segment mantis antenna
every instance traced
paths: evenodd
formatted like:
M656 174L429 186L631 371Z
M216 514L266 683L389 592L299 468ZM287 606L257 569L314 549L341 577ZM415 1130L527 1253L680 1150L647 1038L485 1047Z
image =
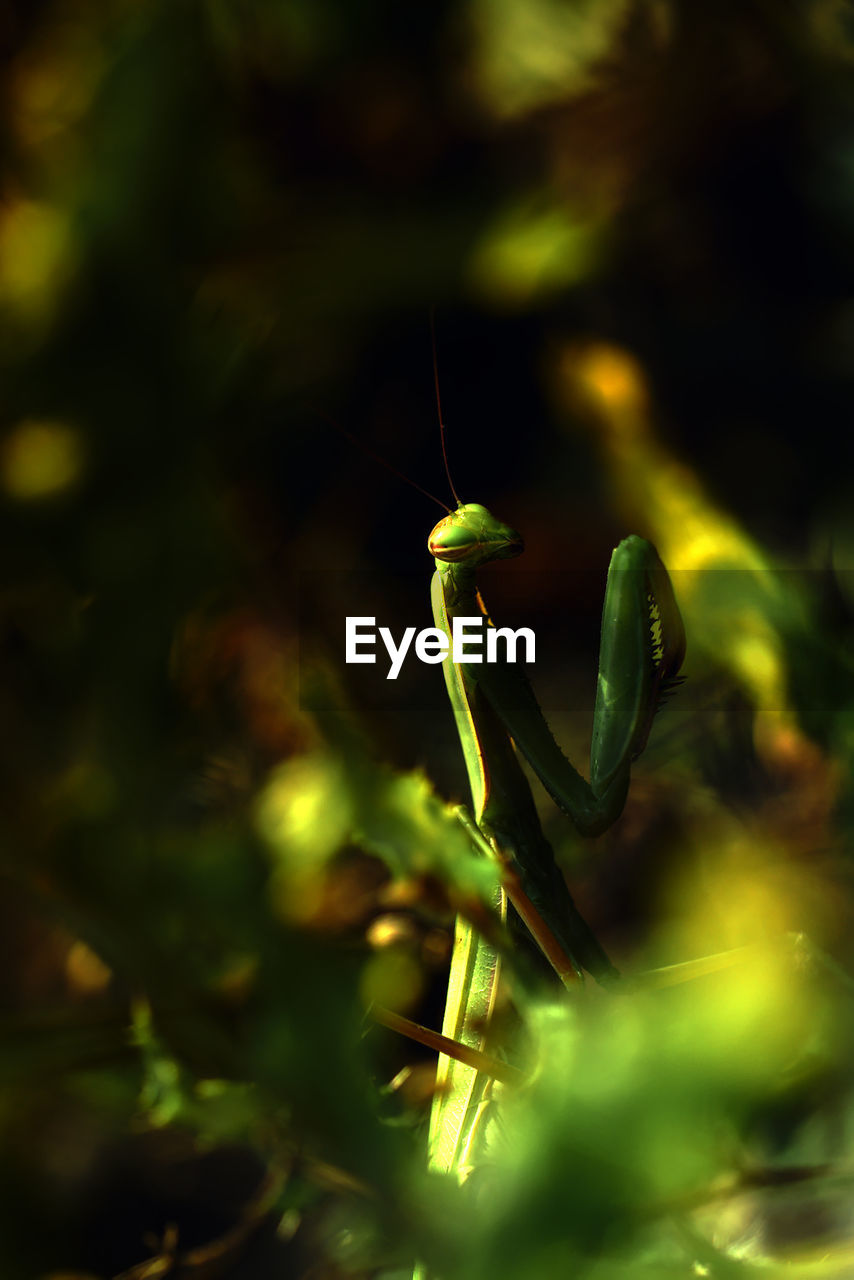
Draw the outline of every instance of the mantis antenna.
M446 474L452 494L458 507L463 506L453 483L450 471L446 446L446 426L443 418L438 371L437 349L435 327L435 308L430 309L430 323L434 380L437 410L440 432L442 455Z
M381 465L398 479L402 481L438 505L450 515L451 508L429 491L402 472L381 455L372 449L352 433L343 427L334 419L328 415L318 410L311 410L319 417L325 421L343 436L355 447Z

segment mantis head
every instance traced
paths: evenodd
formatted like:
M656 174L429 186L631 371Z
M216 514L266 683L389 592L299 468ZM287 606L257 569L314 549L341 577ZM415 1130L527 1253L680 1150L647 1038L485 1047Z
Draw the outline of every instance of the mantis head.
M481 504L462 504L437 524L428 537L428 551L439 561L475 567L493 560L516 557L524 550L523 539L519 533L499 521Z

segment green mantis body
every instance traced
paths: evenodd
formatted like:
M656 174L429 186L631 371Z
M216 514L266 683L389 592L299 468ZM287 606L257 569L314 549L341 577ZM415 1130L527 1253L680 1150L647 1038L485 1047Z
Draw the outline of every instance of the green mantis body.
M686 651L684 631L667 572L651 543L632 535L612 553L605 598L588 783L558 748L524 673L510 663L457 664L450 651L442 666L467 767L476 826L483 844L500 863L509 897L564 983L576 982L585 970L603 985L618 979L617 971L576 909L539 822L529 785L515 754L521 750L551 796L583 835L598 835L619 817L626 799L631 763L644 749L663 687L676 676ZM437 563L431 591L435 624L450 637L454 618L487 615L474 581L479 565L522 553L522 537L478 504L462 504L434 527L427 544ZM465 1178L478 1119L488 1102L489 1086L472 1067L442 1058L431 1121L430 1156L432 1167ZM443 1033L474 1048L480 1045L495 999L499 962L495 949L464 922L458 920Z

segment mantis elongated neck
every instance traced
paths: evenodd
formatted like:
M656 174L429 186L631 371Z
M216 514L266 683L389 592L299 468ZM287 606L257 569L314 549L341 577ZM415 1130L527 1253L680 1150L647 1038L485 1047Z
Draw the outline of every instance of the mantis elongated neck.
M476 569L469 565L461 564L453 564L435 559L436 569L442 581L446 606L451 617L456 613L476 613L481 611L476 583Z

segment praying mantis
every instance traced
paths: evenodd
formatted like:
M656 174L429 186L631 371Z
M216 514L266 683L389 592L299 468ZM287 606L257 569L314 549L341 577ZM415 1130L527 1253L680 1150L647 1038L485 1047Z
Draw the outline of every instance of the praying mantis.
M569 987L581 981L584 970L604 986L616 982L619 974L575 906L540 825L529 784L516 755L521 751L553 799L583 835L596 836L615 822L624 808L632 763L645 748L655 711L668 687L674 684L685 655L685 633L668 574L653 545L636 535L621 542L612 555L605 593L588 783L574 768L559 749L524 674L509 663L461 665L450 650L442 666L472 793L473 817L462 809L458 812L476 844L499 864L503 886L497 908L505 913L505 893L563 983ZM433 529L427 543L436 565L431 594L435 625L450 638L455 618L485 616L488 627L493 625L475 585L477 569L488 562L513 557L523 552L523 538L479 504L459 502ZM429 1133L430 1166L464 1181L471 1167L479 1121L488 1102L492 1082L473 1066L445 1055L440 1059ZM480 1048L495 1002L500 962L496 948L461 918L457 923L443 1030L444 1036L474 1050Z
M632 1179L620 1181L622 1128L628 1115L648 1116L647 1099L665 1120L663 1139L649 1146L654 1188L658 1156L671 1145L670 1086L678 1085L671 1121L689 1118L675 1173L659 1180L668 1194L641 1204L643 1223L655 1220L658 1202L703 1271L716 1250L699 1236L681 1207L682 1178L689 1210L691 1187L723 1166L714 1132L698 1142L690 1125L694 1111L684 1027L719 1033L722 1028L712 1000L697 1000L703 1016L676 1020L640 994L756 961L751 1000L733 1002L733 1030L727 1027L707 1080L724 1091L721 1116L732 1115L727 1098L739 1098L733 1119L760 1077L777 1087L791 1069L789 1048L777 1059L770 1039L767 1064L755 1055L752 1025L749 1064L725 1047L737 1044L747 1013L761 1025L778 980L788 985L790 971L832 970L801 934L756 941L623 980L573 902L538 819L522 756L581 835L596 837L618 820L625 804L632 765L646 748L657 708L679 677L686 650L685 631L668 573L653 545L637 535L624 539L612 554L605 590L588 781L570 764L556 743L524 673L511 662L464 664L453 659L454 623L477 618L494 627L476 586L480 567L522 554L523 537L480 504L461 502L451 483L455 504L430 532L427 547L435 563L431 592L434 625L447 642L443 673L467 770L472 809L456 811L474 846L497 865L500 884L494 928L475 913L457 920L442 1037L428 1033L440 1055L429 1126L429 1161L432 1171L463 1184L477 1171L456 1202L443 1197L437 1204L459 1203L463 1225L469 1208L484 1214L484 1239L507 1219L507 1189L532 1187L531 1205L555 1168L581 1175L599 1119L584 1128L585 1101L615 1106L604 1175L611 1176L610 1152L617 1149L615 1197ZM598 1002L603 1020L573 1000L554 1000L538 986L528 988L527 958L509 961L511 1001L538 1051L532 1065L524 1040L500 1021L499 983L511 941L508 901L565 987L579 994L585 972L599 985L640 995ZM632 1047L653 1042L657 1051L639 1060L637 1088L625 1076L605 1087L615 1055L600 1050L623 1041L594 1039L603 1026L622 1025L626 1013ZM462 1273L447 1245L433 1249L426 1235L416 1252L429 1256L430 1278ZM643 1122L627 1136L628 1170L636 1178L631 1152L644 1151L654 1122ZM541 1034L550 1017L578 1032L578 1055L566 1039L558 1043ZM425 1031L397 1015L373 1009L374 1018L404 1035ZM547 1243L531 1274L545 1274L553 1256ZM611 1203L595 1158L600 1184L588 1204ZM578 1257L588 1256L583 1207L580 1211ZM701 1078L697 1085L701 1118L707 1106ZM500 1244L490 1256L491 1275L502 1256ZM509 1254L508 1274L526 1274ZM638 1033L651 1013L650 1042ZM549 1164L552 1114L557 1142ZM541 1146L545 1155L541 1182L537 1166ZM563 1082L581 1079L567 1094ZM599 1236L588 1253L598 1258ZM427 1280L420 1262L414 1276Z

